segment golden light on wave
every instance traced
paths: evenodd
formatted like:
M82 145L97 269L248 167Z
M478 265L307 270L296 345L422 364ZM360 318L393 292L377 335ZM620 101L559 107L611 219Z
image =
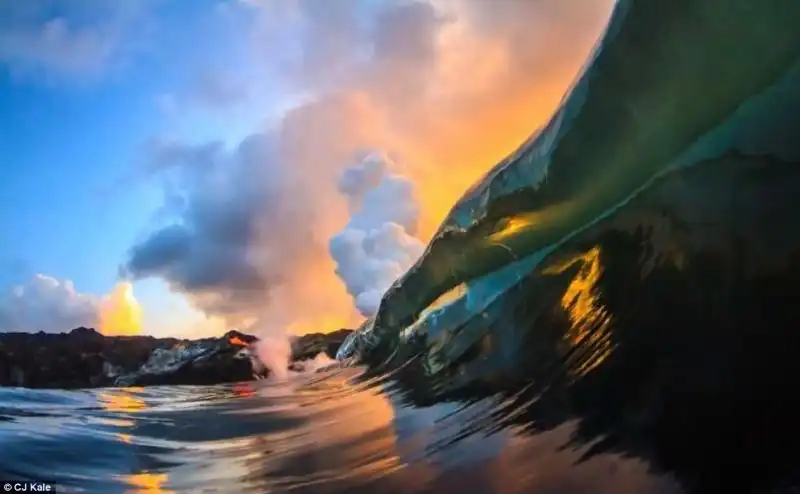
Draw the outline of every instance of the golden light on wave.
M101 333L107 336L117 336L136 335L141 333L142 322L142 310L134 295L131 283L123 282L117 284L111 292L103 299L100 310L99 319Z
M529 213L513 217L505 218L497 225L499 228L486 239L491 242L501 242L534 226L541 221L540 214L536 213Z
M574 67L556 69L549 75L526 81L531 86L515 87L506 94L492 94L484 100L459 108L455 115L449 113L431 121L427 136L415 136L401 147L410 158L412 167L410 173L415 182L421 207L420 238L428 241L454 205L466 191L530 137L534 130L544 125L557 108L566 90L575 77Z
M466 283L462 283L447 291L441 295L432 303L421 312L420 319L434 311L439 309L465 296L468 291L468 286Z
M575 347L581 347L583 351L575 352L578 361L573 363L572 373L576 378L584 375L599 365L610 355L612 348L608 326L611 321L611 316L598 300L595 290L596 285L602 272L599 247L594 247L587 252L545 269L542 273L553 275L562 273L574 265L579 263L579 270L566 289L561 300L562 307L567 312L571 322L571 328L566 336L570 344Z

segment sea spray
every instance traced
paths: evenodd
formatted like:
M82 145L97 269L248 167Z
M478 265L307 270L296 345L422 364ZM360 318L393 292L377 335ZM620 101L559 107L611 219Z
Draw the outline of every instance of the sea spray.
M289 368L292 352L291 338L287 334L280 332L271 332L260 337L258 341L254 342L254 352L260 362L265 368L269 370L269 378L278 381L283 381L287 379L289 374ZM254 369L258 375L264 369Z
M295 362L289 366L289 370L290 374L305 374L312 373L330 368L339 365L337 361L329 357L325 352L321 352L312 359Z
M258 379L266 375L268 379L279 382L287 380L295 375L312 373L336 365L337 361L328 356L325 352L321 352L313 358L300 361L292 361L293 348L298 338L283 331L269 331L252 344L252 362L254 374Z

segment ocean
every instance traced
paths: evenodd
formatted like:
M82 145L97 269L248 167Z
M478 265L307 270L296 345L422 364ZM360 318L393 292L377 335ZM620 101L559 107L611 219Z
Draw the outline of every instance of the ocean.
M360 369L338 369L321 373L294 375L279 383L268 380L216 386L178 386L61 391L0 388L0 479L56 481L59 492L118 493L286 493L535 493L680 493L670 477L653 473L644 462L608 453L580 463L580 448L562 449L570 434L569 425L535 436L515 427L489 433L491 422L464 435L464 426L479 417L489 417L498 403L482 399L468 406L443 403L424 408L411 405L384 384L359 379Z
M0 388L0 479L52 480L62 492L380 493L691 494L800 492L800 405L795 397L800 369L800 289L800 38L798 1L683 0L671 2L619 1L603 43L550 125L458 202L419 262L391 287L356 345L364 367L345 367L222 386L125 388L65 391Z

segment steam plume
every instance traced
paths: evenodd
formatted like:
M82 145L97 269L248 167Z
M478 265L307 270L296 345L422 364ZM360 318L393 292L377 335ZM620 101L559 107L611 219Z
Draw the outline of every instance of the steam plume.
M260 331L261 339L255 343L256 354L261 363L270 371L269 378L275 380L282 381L287 379L288 375L288 367L290 363L292 353L290 336L281 332L273 331Z
M350 220L344 229L332 237L329 244L330 254L337 264L336 273L342 279L361 314L368 317L374 314L384 293L421 255L424 249L422 242L415 236L420 211L415 202L413 184L410 180L393 172L398 166L386 156L378 153L370 153L364 159L345 170L338 183L338 190L347 197L351 215Z
M299 103L233 147L220 142L188 143L161 140L150 149L148 165L168 182L164 212L156 228L134 245L122 268L131 280L159 276L204 312L245 330L256 320L297 334L356 326L363 317L353 307L352 298L362 315L372 313L382 292L422 251L418 240L427 241L460 195L551 115L604 26L614 0L427 0L380 2L304 1L294 2L231 2L231 8L244 9L247 22L234 31L251 66L281 67L279 81L303 97ZM407 166L400 172L388 158L369 158L344 171L354 152L367 146L397 152ZM287 43L280 35L289 33L294 50L275 52Z

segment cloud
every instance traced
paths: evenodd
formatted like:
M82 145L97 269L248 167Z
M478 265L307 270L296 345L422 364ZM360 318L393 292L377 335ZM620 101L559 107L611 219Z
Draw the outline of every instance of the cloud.
M148 145L147 172L162 178L166 195L157 226L133 247L121 270L124 276L133 279L160 277L175 291L186 294L198 308L211 315L224 317L230 325L243 326L263 317L296 331L335 329L349 325L358 318L343 286L334 274L335 265L327 254L327 240L346 215L346 204L341 204L334 185L340 168L329 163L348 163L358 143L367 141L371 127L366 104L357 94L326 97L290 111L277 128L247 137L233 150L215 142L192 145L169 140L155 140ZM296 318L296 307L302 301L304 318ZM311 135L315 145L308 146Z
M218 143L196 146L182 145L172 142L155 143L151 150L153 170L164 173L168 186L165 204L170 206L168 214L181 219L158 230L134 248L124 270L136 277L158 276L167 280L173 289L190 294L199 307L210 313L224 314L235 320L239 315L248 316L245 310L254 305L253 294L260 294L267 285L277 282L281 273L263 259L263 250L278 242L284 242L287 248L300 247L308 241L301 230L299 235L291 235L293 222L303 221L302 211L291 206L291 191L277 185L283 182L279 175L282 170L276 166L274 145L268 135L252 135L231 152ZM287 233L279 238L272 238L265 229L272 228ZM261 220L268 215L273 217L267 224Z
M552 114L568 86L574 79L606 23L614 0L507 0L499 7L492 0L372 2L317 2L310 0L298 3L297 10L282 19L291 26L293 21L303 36L298 43L303 50L287 71L288 84L315 92L322 99L328 94L359 93L366 102L374 141L363 143L399 154L410 168L408 174L417 183L423 212L421 220L422 237L432 232L458 197L495 163L516 147ZM277 16L270 2L261 2L261 16ZM267 46L266 40L254 46ZM271 56L268 49L261 58Z
M95 328L107 335L139 334L141 330L141 309L133 294L133 286L127 283L119 283L104 297L77 291L72 281L65 279L59 279L42 274L36 274L24 283L13 286L5 292L0 292L0 332L37 332L56 333L67 332L79 326Z
M117 284L114 288L100 303L98 316L100 331L105 335L110 336L137 335L141 333L142 325L142 309L133 294L132 284L124 282Z
M86 80L100 76L130 44L130 34L141 14L142 6L127 2L109 2L100 4L83 0L70 0L63 2L45 0L34 2L3 2L0 6L0 64L4 65L15 75L26 77L39 77L75 80Z
M332 237L329 244L330 254L337 264L336 273L341 277L361 314L366 317L373 316L377 311L381 299L386 290L416 262L424 251L424 245L415 236L419 214L413 190L413 182L397 173L397 166L389 158L378 153L372 153L345 170L338 183L338 189L348 200L351 216L350 220L343 230Z
M41 331L52 333L65 332L79 326L95 327L100 303L99 297L78 292L70 280L61 280L41 274L37 274L23 285L14 286L0 298L0 331L36 332Z
M359 319L327 248L332 236L367 255L365 245L385 243L391 251L413 235L426 242L459 196L549 117L581 66L605 24L613 0L505 0L500 7L493 0L376 2L303 2L255 2L228 5L249 10L251 32L244 36L251 48L250 63L280 66L285 85L308 97L273 126L255 132L233 150L212 142L198 145L164 141L149 150L148 170L165 180L165 217L132 250L122 269L131 279L159 276L209 314L225 317L232 325L264 319L298 332L331 330ZM414 187L414 214L371 217L388 204L366 206L367 193L353 184L379 184L387 178L385 171L371 175L365 170L344 172L363 149L379 149L404 167L388 181L407 193ZM376 228L377 236L366 243L368 226L377 222L399 225ZM352 293L362 292L357 277L345 282ZM390 276L377 273L372 281L382 287ZM282 49L279 55L273 45L279 41Z

